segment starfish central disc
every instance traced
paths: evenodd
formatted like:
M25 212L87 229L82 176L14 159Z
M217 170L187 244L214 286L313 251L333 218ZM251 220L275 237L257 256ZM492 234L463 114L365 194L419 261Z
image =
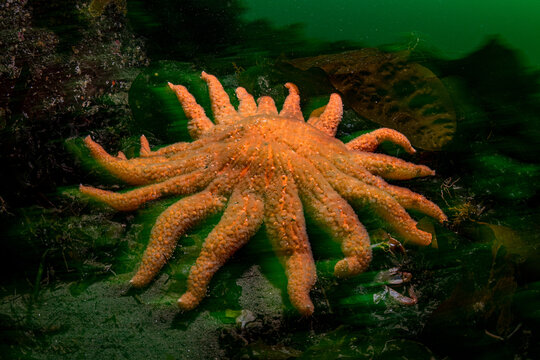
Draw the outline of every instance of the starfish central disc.
M314 112L306 122L302 115L298 90L294 84L286 83L289 93L279 113L271 97L263 96L256 101L244 88L237 88L238 109L234 108L219 81L213 76L203 72L202 77L208 84L214 120L210 120L203 109L184 86L169 84L170 89L174 91L188 119L188 130L195 141L174 144L152 152L145 136L141 137L140 158L128 159L121 153L113 157L89 137L84 140L93 157L108 171L123 181L140 187L124 193L117 193L80 185L80 191L121 211L133 211L146 202L168 195L185 195L159 216L151 232L151 238L139 268L131 281L133 286L142 287L152 280L171 256L179 238L198 222L213 214L223 211L221 219L205 240L200 254L190 272L186 291L177 302L182 309L193 309L204 297L211 278L225 262L253 236L264 222L269 238L286 271L290 301L301 314L310 315L314 309L309 293L316 280L316 270L306 230L305 213L325 229L332 240L340 243L344 256L335 266L335 276L342 277L355 275L367 269L371 259L369 235L351 206L369 207L388 224L389 229L403 240L420 245L429 245L432 235L418 229L406 209L420 211L442 222L447 219L439 207L422 196L407 189L388 184L384 179L400 180L435 174L430 168L373 152L382 141L392 141L411 153L415 151L405 136L394 130L383 128L361 136L345 144L334 137L342 115L342 103L339 94L332 94L324 110Z

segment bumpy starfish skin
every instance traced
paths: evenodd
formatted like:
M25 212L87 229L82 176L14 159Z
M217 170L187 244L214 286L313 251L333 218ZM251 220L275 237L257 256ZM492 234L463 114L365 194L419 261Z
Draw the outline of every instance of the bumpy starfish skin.
M189 119L188 128L195 141L190 143L177 143L152 152L145 137L141 136L141 157L127 160L125 155L111 156L88 136L85 141L93 157L108 171L127 183L144 186L125 193L117 193L80 185L80 191L121 211L135 210L144 203L166 195L189 195L177 201L159 216L152 230L150 242L143 256L142 262L131 282L133 286L142 287L150 282L172 255L179 238L197 223L214 213L224 211L221 220L208 236L189 275L186 293L179 298L178 305L183 309L192 309L204 298L208 284L215 272L265 224L267 234L284 266L288 279L288 291L292 304L304 315L310 315L314 309L308 293L316 281L316 270L306 230L304 211L325 229L331 239L340 243L345 257L335 265L335 275L341 277L351 276L362 272L368 267L371 257L369 236L350 204L361 207L369 207L388 224L390 230L406 241L420 245L429 245L432 235L419 229L405 209L420 211L442 222L447 219L438 206L412 191L386 183L383 179L407 179L435 174L431 169L386 155L372 153L382 141L392 141L411 153L415 151L405 136L391 129L380 129L361 136L345 144L333 137L343 114L340 95L332 94L326 108L317 110L305 123L300 107L300 99L297 86L286 83L289 93L279 114L272 98L264 96L256 100L241 87L235 90L240 104L236 111L220 83L214 76L202 72L202 77L208 84L214 118L213 123L184 86L170 84Z

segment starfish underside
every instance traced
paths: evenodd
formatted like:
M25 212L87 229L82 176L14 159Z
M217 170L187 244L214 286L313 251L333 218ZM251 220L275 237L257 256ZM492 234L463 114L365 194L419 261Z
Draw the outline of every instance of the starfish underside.
M143 186L125 193L117 193L80 185L82 192L119 210L130 211L149 201L168 195L186 195L168 208L159 216L151 232L151 238L139 268L130 283L136 287L145 286L152 280L172 255L178 240L192 226L211 215L224 210L221 219L205 240L200 254L190 272L186 291L177 302L182 309L193 309L204 298L208 284L217 270L265 224L268 237L284 266L288 280L288 293L292 304L304 315L312 314L314 308L308 293L316 281L316 270L306 231L304 211L328 233L332 240L339 242L345 257L335 265L335 276L344 277L364 272L371 259L369 235L351 206L369 207L388 224L390 230L403 240L420 245L431 243L431 234L418 229L405 209L417 210L442 222L447 219L439 207L422 196L407 189L388 184L384 179L400 180L435 174L429 167L414 164L386 155L373 152L382 141L392 141L411 153L415 151L405 136L394 130L383 128L363 135L345 144L334 137L342 115L342 103L339 95L333 94L324 110L314 112L307 122L303 118L298 90L294 84L286 83L289 93L279 114L271 97L263 96L256 101L242 86L235 91L240 105L235 109L217 78L203 72L202 77L208 85L214 121L209 120L202 108L184 86L169 84L180 102L188 119L188 130L195 141L174 144L151 152L147 139L142 135L140 158L128 159L121 153L113 157L89 137L84 140L92 155L106 170L127 183Z

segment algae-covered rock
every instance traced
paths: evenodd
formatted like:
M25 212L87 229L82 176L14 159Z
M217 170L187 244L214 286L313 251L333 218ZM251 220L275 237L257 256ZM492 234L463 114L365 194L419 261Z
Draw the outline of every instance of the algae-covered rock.
M291 60L290 63L302 70L318 67L325 71L331 83L344 97L346 101L358 114L384 126L393 128L405 134L415 146L428 150L439 150L451 140L456 128L456 118L451 98L444 85L432 71L417 63L408 61L408 52L386 53L370 48L356 51Z

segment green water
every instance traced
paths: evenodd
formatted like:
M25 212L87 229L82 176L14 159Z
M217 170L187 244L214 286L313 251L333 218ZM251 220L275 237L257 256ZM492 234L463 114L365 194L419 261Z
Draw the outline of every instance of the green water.
M15 0L0 4L0 267L0 359L329 359L340 358L363 359L534 359L540 357L540 200L540 142L539 21L540 5L535 1L348 1L232 1L211 0L119 1L89 1ZM414 156L385 141L377 151L436 169L436 176L391 182L423 195L438 205L450 219L442 225L416 211L409 212L423 230L433 233L433 246L421 247L405 244L403 251L391 237L401 240L386 222L361 205L355 209L373 242L373 259L367 271L351 279L335 279L332 268L344 255L317 220L307 216L307 230L319 278L310 295L316 309L311 317L301 317L288 299L286 274L264 231L260 231L216 273L201 304L189 313L178 310L175 302L186 289L187 278L206 238L220 220L221 213L209 218L182 237L170 261L148 287L136 290L127 284L139 265L156 218L179 198L174 196L149 203L135 212L118 212L79 194L79 183L121 192L133 189L101 169L84 146L83 138L89 135L113 155L121 151L129 158L139 156L139 137L144 133L153 149L180 141L191 141L185 115L166 83L185 84L208 114L212 114L206 84L199 78L202 70L217 75L236 106L234 88L242 86L255 96L271 95L280 108L286 95L285 82L298 85L304 117L327 103L331 93L339 93L344 100L344 115L335 137L344 141L387 125L406 133L418 151Z
M351 40L373 47L389 44L404 43L414 46L420 43L435 47L446 58L453 59L461 57L477 49L489 35L500 35L506 43L520 51L531 66L538 67L540 63L540 46L538 46L540 3L533 0L501 1L478 0L474 1L461 0L447 1L417 1L384 0L376 1L354 0L344 0L335 2L300 0L279 0L270 2L261 0L247 0L245 18L250 20L265 19L278 26L300 23L308 36L331 41Z

